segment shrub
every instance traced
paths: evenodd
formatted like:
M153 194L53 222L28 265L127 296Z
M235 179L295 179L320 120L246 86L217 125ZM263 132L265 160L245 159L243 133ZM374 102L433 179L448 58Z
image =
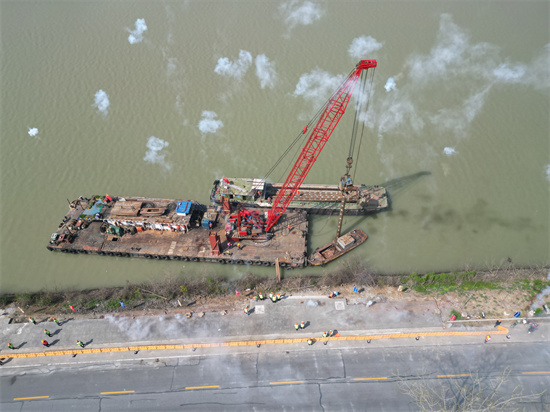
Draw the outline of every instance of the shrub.
M450 314L452 315L450 316L454 315L456 316L456 320L460 320L462 319L462 315L458 312L455 310L451 310Z

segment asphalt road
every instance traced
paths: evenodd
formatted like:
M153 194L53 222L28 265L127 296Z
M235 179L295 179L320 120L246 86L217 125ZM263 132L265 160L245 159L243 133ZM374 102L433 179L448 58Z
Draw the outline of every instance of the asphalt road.
M509 342L494 344L473 343L452 345L424 345L421 341L398 347L383 347L374 342L344 348L317 343L312 347L293 345L273 347L249 347L245 350L222 353L159 352L120 362L114 357L96 358L94 363L65 360L66 364L39 364L33 368L22 368L20 374L0 376L0 410L5 411L55 411L182 410L204 411L219 410L240 411L244 410L349 411L404 411L417 410L411 399L399 390L400 379L426 379L436 385L446 379L470 379L467 375L476 373L483 377L496 376L511 367L509 382L501 391L510 393L513 387L521 385L526 393L541 392L550 389L550 347L547 342ZM533 411L550 410L550 397L546 394L542 402L526 405Z

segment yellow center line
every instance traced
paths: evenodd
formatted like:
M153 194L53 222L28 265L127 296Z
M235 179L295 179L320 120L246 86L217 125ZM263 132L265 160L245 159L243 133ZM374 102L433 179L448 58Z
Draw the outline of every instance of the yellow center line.
M49 396L38 396L34 397L30 397L16 398L12 399L15 401L22 400L36 399L40 399L49 398Z
M472 375L470 374L452 374L450 375L437 375L438 378L455 377L469 377Z
M185 388L186 390L199 389L215 388L219 388L221 386L217 385L213 385L209 386L203 386L187 387Z
M550 372L546 371L536 371L532 372L522 372L522 374L550 374Z
M355 381L359 381L372 380L384 380L389 379L386 377L374 377L370 378L354 378Z
M270 382L270 385L277 385L288 384L292 384L303 383L303 381L287 381L283 382Z
M103 392L99 393L102 395L111 394L118 394L131 393L135 393L135 391L131 390L133 391L117 391L107 392Z

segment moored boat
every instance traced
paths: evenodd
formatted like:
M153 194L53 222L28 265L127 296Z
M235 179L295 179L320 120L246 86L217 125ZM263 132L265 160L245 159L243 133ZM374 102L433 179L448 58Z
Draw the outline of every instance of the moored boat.
M309 263L315 266L322 265L334 260L358 246L366 241L368 236L360 229L355 229L315 250L308 259Z

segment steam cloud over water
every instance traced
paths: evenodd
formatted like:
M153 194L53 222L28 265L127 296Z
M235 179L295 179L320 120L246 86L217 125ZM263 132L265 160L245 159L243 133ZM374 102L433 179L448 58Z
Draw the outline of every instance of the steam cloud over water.
M370 58L366 56L368 56L374 52L382 48L383 44L379 42L371 36L362 36L353 40L348 52L351 57L361 59Z
M151 163L160 164L167 169L171 169L171 165L165 161L166 153L163 153L165 147L166 147L170 144L162 139L152 136L148 140L146 146L148 149L143 159L144 160Z
M255 62L256 68L256 74L260 81L260 87L263 89L267 87L273 88L277 79L277 75L274 68L274 64L263 54L256 56Z
M279 9L285 22L290 30L299 25L310 25L322 18L325 13L321 6L310 1L301 2L297 0L291 0L280 5Z
M388 92L389 92L396 89L396 83L393 77L390 77L387 81L384 87L387 93Z
M34 137L36 137L38 133L38 129L36 128L29 128L28 132L29 136Z
M141 42L143 39L143 34L147 29L147 27L144 19L137 19L135 23L135 29L133 30L127 29L130 34L128 37L128 40L130 44L135 44Z
M223 123L220 119L216 119L217 115L214 111L202 111L202 118L199 122L198 127L202 134L204 135L208 133L216 133L219 128L223 127Z
M458 153L454 148L450 147L445 147L443 151L445 155L450 156Z
M546 176L548 181L550 182L550 164L546 166Z
M408 56L400 73L390 77L385 84L386 93L382 95L376 105L370 106L367 126L373 129L378 136L378 149L383 151L383 139L385 135L402 136L404 144L401 148L409 153L414 150L426 161L426 153L438 154L430 142L422 141L426 127L434 128L434 133L446 137L449 148L444 151L445 155L455 154L453 143L470 135L470 129L474 121L482 112L487 99L492 90L510 85L520 85L546 90L550 85L548 66L550 46L546 46L530 63L513 62L510 58L502 57L502 50L494 44L473 41L469 33L453 22L451 15L442 13L435 41L428 53L413 53ZM384 163L392 170L398 155L384 157ZM426 96L438 96L428 100ZM416 150L423 144L424 150ZM399 88L395 87L399 78Z
M249 52L244 50L240 50L239 57L236 61L232 62L226 57L219 58L214 71L218 74L226 76L233 77L240 80L244 76L251 65L253 60L252 56Z
M332 75L319 69L315 69L309 73L303 74L300 78L293 93L294 97L301 96L306 100L310 100L317 108L320 102L326 101L342 83L344 79L344 75Z
M109 99L107 93L100 89L95 95L95 101L94 105L103 115L107 115L108 111L109 110L107 110L110 105Z

